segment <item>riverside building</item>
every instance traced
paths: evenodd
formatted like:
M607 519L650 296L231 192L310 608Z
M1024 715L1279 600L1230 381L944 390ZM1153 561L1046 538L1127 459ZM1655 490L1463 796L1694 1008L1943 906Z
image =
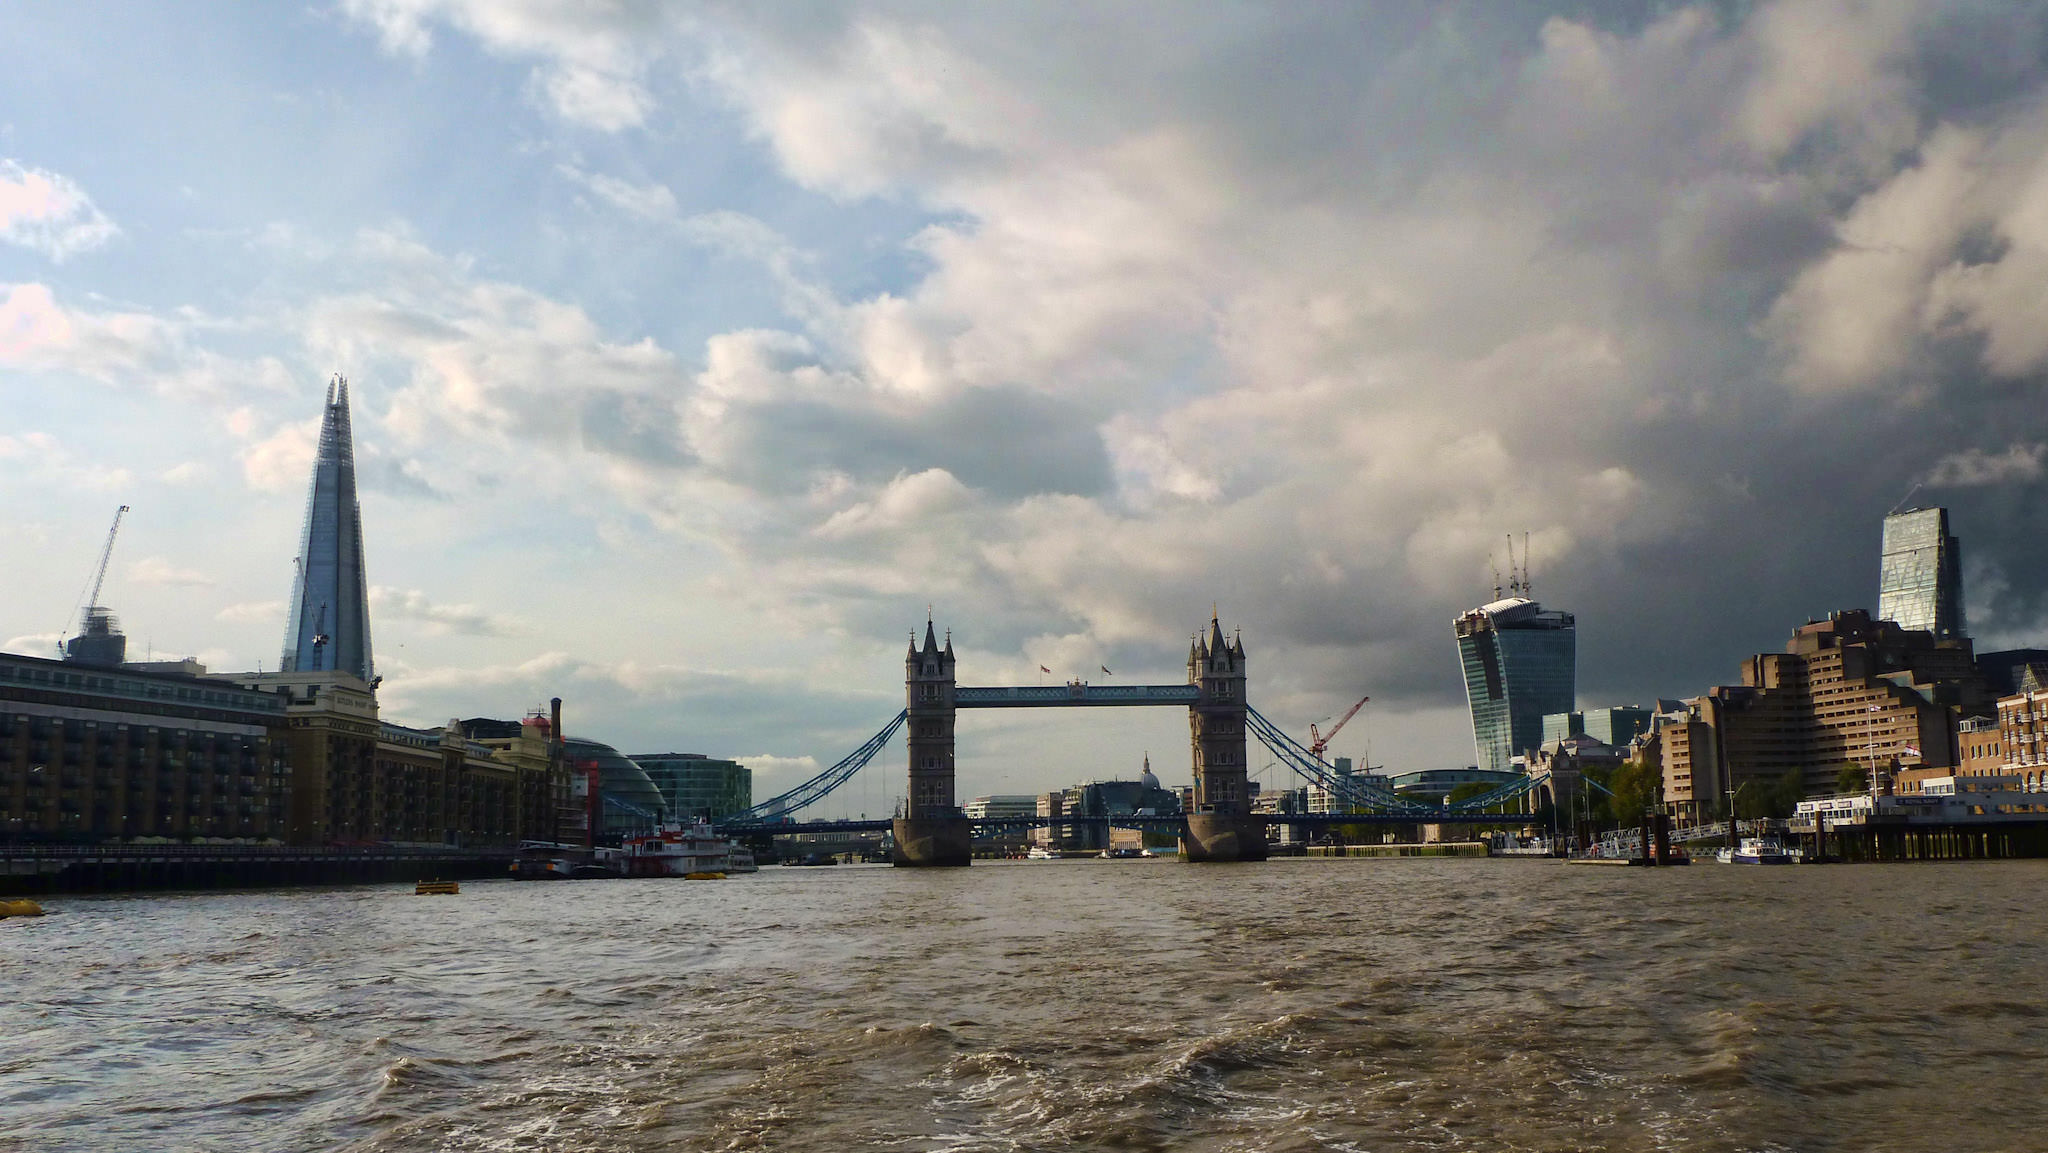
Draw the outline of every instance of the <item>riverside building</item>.
M700 817L716 820L745 811L753 806L750 770L739 762L709 757L703 754L669 752L629 755L629 759L638 764L659 790L670 813L678 817Z
M17 843L196 838L261 842L284 840L294 781L288 754L286 704L278 695L215 680L0 653L0 841Z
M1966 639L1938 640L1928 631L1906 629L1861 610L1847 610L1797 628L1783 653L1756 654L1744 663L1740 685L1717 687L1659 716L1652 747L1661 763L1665 804L1677 815L1700 820L1724 810L1728 793L1751 781L1770 787L1796 770L1808 796L1832 791L1843 765L1861 766L1872 779L1887 780L1905 770L1953 769L1962 763L1958 716L1989 714L1990 700Z

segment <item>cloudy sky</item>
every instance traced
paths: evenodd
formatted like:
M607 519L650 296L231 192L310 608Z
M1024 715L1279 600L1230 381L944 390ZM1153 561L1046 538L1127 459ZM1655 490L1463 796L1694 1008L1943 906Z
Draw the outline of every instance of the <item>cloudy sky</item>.
M385 714L412 723L519 712L561 694L574 730L632 751L677 748L750 759L762 793L850 750L900 708L901 648L930 608L961 650L963 682L1179 679L1188 636L1217 609L1250 649L1254 704L1295 730L1374 696L1332 751L1411 769L1471 759L1450 619L1489 596L1508 533L1529 533L1539 598L1579 614L1582 705L1696 694L1815 614L1873 604L1880 516L1901 499L1949 505L1968 557L1970 623L1984 647L2048 641L2048 11L2033 2L1490 3L1005 5L384 0L167 7L16 0L0 42L0 632L8 650L46 654L73 617L116 504L130 503L105 595L141 654L197 656L218 670L276 664L322 389L335 371L351 379ZM1186 779L1185 718L1166 713L970 714L962 724L962 795L1129 774L1148 748L1169 781ZM886 809L901 750L848 809Z

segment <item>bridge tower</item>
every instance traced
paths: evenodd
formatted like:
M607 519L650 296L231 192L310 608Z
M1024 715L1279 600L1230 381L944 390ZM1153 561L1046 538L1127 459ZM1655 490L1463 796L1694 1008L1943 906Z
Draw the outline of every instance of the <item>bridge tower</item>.
M963 866L970 863L972 854L971 826L955 803L955 713L956 663L949 632L942 648L930 618L922 647L912 643L906 657L906 697L909 783L905 813L892 822L894 838L893 863L899 866Z
M1200 687L1200 699L1189 710L1193 764L1194 805L1186 816L1187 830L1182 850L1188 861L1264 860L1267 854L1264 822L1251 814L1246 747L1246 657L1240 638L1226 639L1214 614L1209 635L1192 642L1188 660L1189 683Z

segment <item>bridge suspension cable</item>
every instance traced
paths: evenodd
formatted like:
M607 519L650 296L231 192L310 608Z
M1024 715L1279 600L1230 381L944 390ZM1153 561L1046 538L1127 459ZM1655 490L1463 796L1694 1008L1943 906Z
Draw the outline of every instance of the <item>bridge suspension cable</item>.
M1247 706L1245 713L1248 730L1270 751L1298 775L1347 802L1374 810L1402 814L1429 814L1433 809L1357 778L1341 775L1254 708Z
M907 710L900 710L887 725L853 752L812 778L781 794L722 820L720 825L751 823L792 813L826 797L848 781L879 754L906 722Z
M1357 778L1342 775L1263 715L1247 705L1246 712L1247 728L1261 743L1300 776L1346 802L1371 810L1426 821L1432 815L1471 815L1527 793L1535 782L1527 776L1506 782L1491 791L1445 806L1428 806Z

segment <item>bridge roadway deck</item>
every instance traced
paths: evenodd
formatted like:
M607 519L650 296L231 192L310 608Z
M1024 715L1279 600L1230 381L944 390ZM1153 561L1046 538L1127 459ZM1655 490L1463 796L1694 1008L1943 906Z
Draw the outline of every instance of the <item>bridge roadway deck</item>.
M1193 705L1200 702L1200 686L1191 684L1149 685L1090 685L1083 681L1052 686L957 687L954 692L955 708L970 708Z
M1487 824L1521 823L1525 818L1519 814L1428 813L1424 814L1258 814L1269 826L1290 825L1300 828L1319 829L1348 825ZM983 833L1074 825L1105 825L1161 832L1177 832L1185 826L1183 817L1008 817L973 820L974 826ZM847 832L874 832L890 830L892 823L889 819L827 820L719 824L719 831L728 834L765 834L781 836Z

